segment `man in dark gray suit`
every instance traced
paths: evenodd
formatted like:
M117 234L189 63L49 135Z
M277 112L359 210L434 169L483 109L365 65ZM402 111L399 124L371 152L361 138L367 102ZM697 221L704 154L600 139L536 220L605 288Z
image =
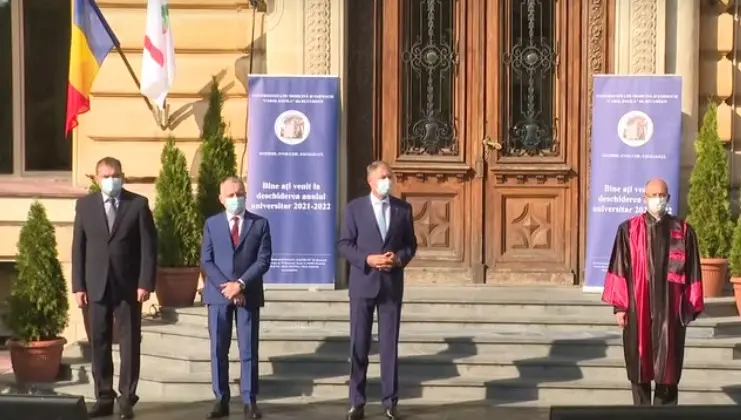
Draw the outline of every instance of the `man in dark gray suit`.
M404 269L415 255L417 247L411 205L391 195L393 175L389 164L377 160L367 167L367 179L372 194L352 200L347 206L338 244L339 250L350 264L349 286L351 335L350 409L347 415L348 420L358 420L364 417L366 378L374 313L378 308L382 400L386 417L391 420L398 419L396 407L398 400L397 350L404 283Z
M96 181L102 191L79 199L76 204L72 251L72 290L79 308L87 307L91 326L90 331L93 361L92 371L97 401L88 414L92 418L112 415L116 396L113 386L112 334L114 314L120 329L120 346L121 366L119 374L119 393L118 402L121 418L133 418L133 407L138 400L136 393L140 372L141 307L155 287L157 260L156 231L147 198L121 188L123 176L121 162L113 157L105 157L98 162L96 168Z

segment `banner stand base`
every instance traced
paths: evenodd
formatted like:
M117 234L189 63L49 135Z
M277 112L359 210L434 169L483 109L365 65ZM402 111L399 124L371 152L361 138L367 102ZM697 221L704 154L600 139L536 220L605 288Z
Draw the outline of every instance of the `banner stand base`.
M603 292L604 288L603 286L584 286L582 289L583 293L590 294L600 294Z

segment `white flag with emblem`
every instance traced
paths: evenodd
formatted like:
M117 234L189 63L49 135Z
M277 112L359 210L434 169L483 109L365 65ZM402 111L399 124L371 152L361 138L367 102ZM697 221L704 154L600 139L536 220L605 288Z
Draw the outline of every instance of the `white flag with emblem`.
M147 12L146 29L142 62L141 83L141 93L152 101L160 109L164 109L164 104L175 77L175 55L173 37L170 25L169 11L167 0L148 0Z

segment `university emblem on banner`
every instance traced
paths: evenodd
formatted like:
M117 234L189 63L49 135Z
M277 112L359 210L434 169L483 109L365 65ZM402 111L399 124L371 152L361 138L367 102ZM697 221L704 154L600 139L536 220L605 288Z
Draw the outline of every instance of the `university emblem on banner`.
M310 122L307 116L302 112L295 110L288 110L279 115L275 122L274 128L277 138L283 143L292 146L300 144L306 140L310 133Z
M649 142L652 137L654 128L653 122L647 114L641 111L633 110L624 114L620 119L617 126L618 136L623 143L631 147L640 147Z

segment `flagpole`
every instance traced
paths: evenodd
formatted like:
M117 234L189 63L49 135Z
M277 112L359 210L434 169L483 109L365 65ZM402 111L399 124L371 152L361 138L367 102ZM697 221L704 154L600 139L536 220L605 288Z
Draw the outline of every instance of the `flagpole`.
M122 49L118 39L94 0L89 0L92 7L110 38L113 40L114 46L124 63L138 90L141 91L141 85L139 79L136 74ZM158 124L163 131L166 130L169 125L169 116L163 125L162 112L159 110L155 111L155 108L147 97L143 95L141 95L148 108L153 114Z
M249 58L249 62L248 75L252 73L253 69L254 59L256 31L256 12L259 5L259 0L249 0L253 12L252 15L252 28ZM245 141L245 145L242 151L242 155L240 161L239 170L240 178L243 174L244 160L246 155L247 149L248 140L246 134Z

